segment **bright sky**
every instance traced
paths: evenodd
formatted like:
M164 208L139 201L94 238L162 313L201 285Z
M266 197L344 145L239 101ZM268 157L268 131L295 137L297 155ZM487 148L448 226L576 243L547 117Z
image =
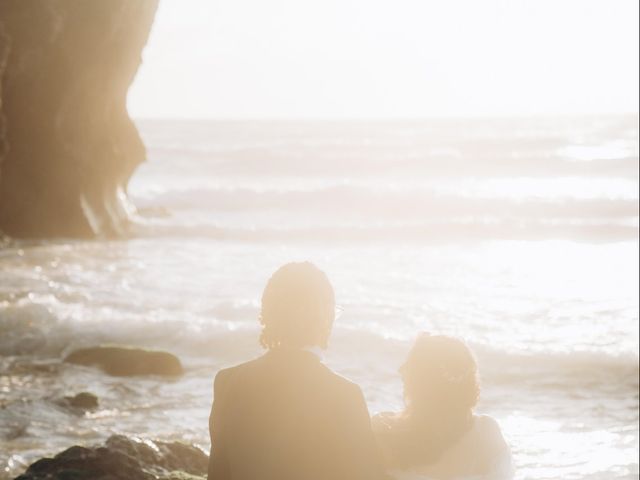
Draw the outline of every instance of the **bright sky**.
M638 0L161 0L150 41L143 55L144 62L129 95L129 110L134 117L201 118L409 118L415 117L629 112L638 112Z

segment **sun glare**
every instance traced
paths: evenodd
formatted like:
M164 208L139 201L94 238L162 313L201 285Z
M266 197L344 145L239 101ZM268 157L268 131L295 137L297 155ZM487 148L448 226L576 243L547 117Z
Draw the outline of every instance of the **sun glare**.
M639 0L158 0L0 0L0 480L188 478L194 480L630 480L639 478L639 128Z

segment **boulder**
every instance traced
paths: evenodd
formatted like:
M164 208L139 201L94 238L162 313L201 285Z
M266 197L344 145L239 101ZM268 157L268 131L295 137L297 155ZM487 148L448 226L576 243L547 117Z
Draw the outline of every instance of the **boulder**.
M104 446L91 447L73 446L51 458L43 458L30 465L23 475L18 476L15 480L154 480L205 480L208 464L208 456L197 447L179 442L164 442L129 438L121 435L114 435L107 440Z
M65 358L65 362L79 365L94 366L99 368L109 375L118 376L151 375L176 376L183 374L183 370L180 360L174 355L168 352L121 346L95 346L74 351Z
M62 399L59 403L61 406L70 408L76 411L82 412L95 409L98 407L98 397L90 392L82 392L72 396L67 396Z

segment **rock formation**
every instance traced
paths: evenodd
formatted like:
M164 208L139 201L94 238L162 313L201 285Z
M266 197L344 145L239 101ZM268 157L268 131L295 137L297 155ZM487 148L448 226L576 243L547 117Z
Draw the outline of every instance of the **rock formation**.
M114 435L107 440L105 446L89 448L74 446L58 454L53 458L43 458L32 464L23 475L18 476L15 480L71 479L78 480L152 480L156 479L167 480L205 480L209 457L205 453L193 446L176 442L165 442L145 440L135 440L119 435Z
M95 346L74 351L65 358L65 362L81 365L98 367L108 374L115 376L154 375L175 376L183 374L183 370L180 360L172 354L167 352L129 347L113 346Z
M16 237L85 237L119 235L126 231L130 210L126 195L127 182L137 165L145 159L145 148L126 110L126 96L141 61L141 52L146 43L159 0L120 0L98 1L70 0L0 0L0 231Z
M99 404L98 397L90 392L81 392L73 396L66 396L58 401L59 405L68 409L75 413L82 413L96 409Z

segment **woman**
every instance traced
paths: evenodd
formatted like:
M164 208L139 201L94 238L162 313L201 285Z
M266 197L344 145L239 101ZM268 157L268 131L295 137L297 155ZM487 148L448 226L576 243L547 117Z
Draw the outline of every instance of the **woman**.
M479 386L476 362L470 350L462 341L446 336L431 336L423 333L417 340L400 371L404 385L405 408L404 412L380 414L374 418L373 426L389 472L397 480L477 478L498 479L512 478L511 454L497 423L493 418L485 415L476 415L473 410L479 398Z

